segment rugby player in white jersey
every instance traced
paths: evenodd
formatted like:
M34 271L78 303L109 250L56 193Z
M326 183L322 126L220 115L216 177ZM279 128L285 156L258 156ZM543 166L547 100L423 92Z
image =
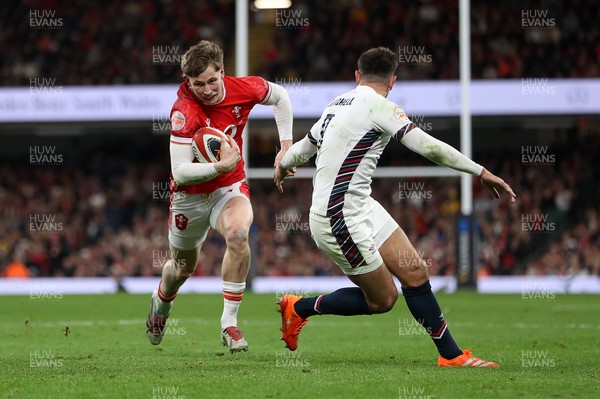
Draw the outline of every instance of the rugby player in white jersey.
M418 254L404 232L384 208L371 197L371 182L379 157L391 138L400 142L411 150L438 164L480 177L482 183L497 198L505 192L513 203L516 196L508 184L452 147L430 136L411 122L401 108L386 98L396 79L395 73L398 63L396 56L390 49L381 47L370 49L361 55L355 75L358 87L338 97L327 106L319 120L304 138L292 146L276 169L274 179L279 191L283 191L283 179L294 173L294 168L316 153L316 170L313 180L313 193L309 219L311 234L318 247L340 266L349 279L359 287L341 288L329 294L308 298L292 295L284 295L279 303L282 317L282 338L290 350L297 350L298 335L310 316L321 314L330 314L347 316L383 313L391 310L398 297L398 291L393 280L393 275L400 281L404 298L412 315L426 329L439 351L438 366L498 367L498 365L472 356L470 350L461 350L453 339L430 285L426 263Z

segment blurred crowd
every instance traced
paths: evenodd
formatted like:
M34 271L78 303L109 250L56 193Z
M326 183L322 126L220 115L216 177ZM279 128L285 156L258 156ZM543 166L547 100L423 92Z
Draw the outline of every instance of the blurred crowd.
M90 153L80 153L81 162L70 164L69 158L61 165L23 167L22 163L2 162L0 168L0 275L61 276L157 276L169 256L167 230L169 199L168 178L169 166L167 154L153 154L121 144L121 150L103 146ZM598 188L594 183L600 175L600 168L594 157L600 150L600 140L595 139L548 149L554 156L553 164L525 165L519 154L475 154L476 158L511 184L518 196L518 202L510 206L506 200L497 201L473 178L474 207L480 233L480 275L531 274L600 275L600 200ZM282 195L274 189L271 179L250 181L255 221L252 227L253 275L339 275L339 269L317 249L310 236L308 225L311 190L307 189L308 180L292 179L287 181ZM460 211L459 178L386 178L373 181L373 194L400 224L428 265L432 275L454 275L456 268L456 217ZM218 275L225 247L223 239L211 232L203 248L195 275Z
M315 0L301 0L293 6L308 23L291 27L286 26L290 14L281 14L279 24L272 42L263 50L262 63L256 72L271 79L285 78L309 81L354 80L354 72L359 55L368 47L386 46L399 53L398 77L402 80L459 79L459 35L458 0L425 1L415 0L402 2L362 0L326 2ZM600 11L587 0L570 1L562 0L537 2L533 3L513 0L498 2L471 0L471 37L472 79L533 78L583 78L600 76L600 29L597 23Z
M2 160L0 167L0 276L157 276L169 255L167 236L169 161L166 153L148 157L144 151L119 151L112 147L69 155L63 164L32 165ZM185 50L202 38L215 41L224 48L227 60L233 50L235 14L234 0L105 1L101 3L78 0L65 4L56 0L30 0L0 4L5 23L0 34L0 80L3 86L29 86L31 78L55 78L55 85L84 85L174 83L180 81L179 59ZM597 139L569 141L551 150L556 162L529 165L522 162L520 154L476 154L476 158L509 182L518 194L518 203L511 206L505 201L495 201L474 178L475 213L479 231L480 275L531 274L600 275L600 198L595 183L600 176L596 155L600 150ZM458 4L456 0L394 2L390 1L343 0L333 2L301 0L294 2L295 13L276 14L279 21L261 54L255 73L271 80L337 81L354 79L356 60L364 49L384 44L400 54L399 79L458 79ZM474 79L520 78L525 77L580 78L600 76L600 8L584 0L527 2L513 0L496 3L471 0L472 75ZM287 180L285 194L277 193L270 180L250 181L255 218L251 233L254 275L341 275L338 267L316 249L308 231L309 181ZM375 179L372 195L384 205L404 229L434 275L454 275L456 268L456 218L459 211L459 179ZM218 275L225 246L221 238L210 232L201 254L196 275ZM251 148L267 148L273 154L271 142L252 137ZM251 165L272 164L271 157L256 160L251 152ZM380 161L398 165L387 153Z
M3 85L29 86L31 78L56 78L56 85L89 85L175 83L181 81L180 58L188 48L202 39L215 41L227 52L234 36L234 1L182 0L158 1L148 0L125 1L111 0L100 2L77 0L66 3L55 0L29 0L13 2L3 2L0 6L4 22L0 39L0 80Z
M55 85L82 85L176 83L180 81L179 60L186 49L202 39L214 40L224 48L227 60L234 48L235 8L233 0L105 1L100 3L78 0L65 4L56 0L29 0L21 2L1 2L0 11L6 21L0 35L0 80L3 85L29 85L32 78L56 78ZM459 75L458 30L458 4L456 0L422 1L345 0L335 1L299 0L285 13L278 14L275 21L261 22L275 24L274 33L255 57L260 57L257 69L251 72L274 81L284 79L302 79L306 81L353 81L356 61L361 52L373 46L387 46L398 52L400 61L398 75L400 80L457 79ZM493 3L480 0L472 0L471 5L471 31L472 75L473 79L599 77L600 42L599 7L586 0L527 2L513 0ZM261 20L259 11L252 19Z
M559 149L549 149L555 153L556 161L553 165L525 165L509 158L497 158L489 163L490 167L511 184L518 197L516 206L511 206L506 202L498 202L490 197L489 193L479 184L475 184L475 214L481 229L481 264L480 275L499 275L518 274L541 275L600 275L600 264L598 256L600 252L600 192L595 183L600 175L600 168L594 164L595 153L600 149L597 142L590 142L588 147L568 145Z

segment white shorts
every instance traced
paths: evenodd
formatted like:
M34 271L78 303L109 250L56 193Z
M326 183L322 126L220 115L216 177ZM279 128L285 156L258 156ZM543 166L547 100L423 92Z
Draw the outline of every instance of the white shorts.
M171 245L177 249L188 250L201 247L206 238L209 228L216 229L217 219L226 203L232 198L237 197L243 197L249 201L249 187L245 181L241 181L228 186L220 188L211 193L201 194L192 194L176 192L172 194L169 216L169 231L168 238Z
M373 198L369 197L363 210L359 213L341 218L330 218L311 213L309 218L311 235L319 249L331 258L343 271L347 275L361 275L375 270L384 263L378 249L391 235L399 226L387 211Z

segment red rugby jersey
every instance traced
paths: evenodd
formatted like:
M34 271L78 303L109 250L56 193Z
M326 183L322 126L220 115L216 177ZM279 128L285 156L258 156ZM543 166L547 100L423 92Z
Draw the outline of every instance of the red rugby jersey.
M220 103L213 105L205 105L199 102L185 81L181 84L177 93L178 97L172 108L170 117L171 125L170 142L182 144L191 144L194 133L200 128L210 126L218 129L233 137L241 150L242 147L242 133L248 119L248 115L254 106L262 101L268 96L270 89L268 82L262 78L255 76L240 78L224 76L224 98ZM172 192L184 192L192 194L201 193L210 193L221 187L227 186L245 179L244 162L243 157L233 171L226 174L220 174L215 178L203 183L180 186L176 184L171 173L170 186ZM195 158L193 162L198 162Z

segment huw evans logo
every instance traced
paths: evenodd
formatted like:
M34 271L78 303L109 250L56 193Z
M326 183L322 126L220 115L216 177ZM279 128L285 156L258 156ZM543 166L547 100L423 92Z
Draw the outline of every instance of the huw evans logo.
M423 387L408 386L410 387L399 387L399 399L433 399L433 396L430 394L426 394L424 385Z
M556 293L544 284L534 283L530 283L526 284L522 284L521 289L522 299L531 300L552 300L556 298Z
M398 190L399 200L402 201L430 201L432 198L432 191L425 189L425 182L412 182L399 182Z
M59 300L63 298L63 292L58 289L55 283L41 282L43 283L35 282L30 284L30 300Z
M168 135L171 131L171 122L168 115L164 115L153 115L152 126L152 133L157 134L163 134Z
M29 10L29 22L30 28L37 29L59 29L63 27L63 18L56 17L56 10Z
M291 351L287 350L276 350L275 357L276 361L275 367L308 367L311 365L307 359L303 358L303 354L301 350Z
M417 127L427 132L431 132L432 130L432 123L430 122L426 122L425 120L425 116L421 114L411 114L413 115L409 115L409 117L410 121L414 123L415 127Z
M431 327L426 328L420 323L425 321L423 320L416 320L413 318L407 318L403 319L399 319L399 335L402 336L427 335L431 335L432 331Z
M309 18L303 16L303 10L291 10L277 9L276 12L276 19L275 23L276 27L280 28L289 29L296 29L305 28L309 26Z
M300 166L304 166L308 165L310 160L313 157L307 154L296 154L292 157L291 161L292 163L297 165L296 167ZM279 146L277 146L276 145L274 153L276 157L277 155L280 151L281 150Z
M46 367L62 367L64 362L64 358L57 356L57 355L55 350L35 350L30 352L30 361L29 363L31 368Z
M55 166L63 164L63 154L57 153L57 149L56 146L41 146L35 145L29 147L29 157L30 165L34 165Z
M291 233L298 233L307 232L310 230L308 222L302 222L301 219L302 215L298 213L284 213L282 214L276 214L275 218L276 224L276 231L286 232Z
M522 27L526 29L550 29L556 27L556 23L555 18L548 16L548 10L534 9L532 10L521 10L521 17Z
M30 94L63 94L63 87L56 84L56 78L37 77L35 78L30 78Z
M283 87L289 94L296 95L305 95L309 94L310 90L306 84L302 84L302 78L276 78L275 83Z
M167 262L171 261L172 265L177 269L186 269L187 265L186 259L176 259L175 257L178 253L172 253L170 249L154 249L152 252L152 266L153 268L162 270Z
M275 291L277 300L281 299L284 295L288 294L293 295L304 297L308 297L309 295L308 291L304 289L301 283L276 283L276 289Z
M432 64L432 55L427 53L425 46L404 45L406 46L399 46L398 51L398 60L400 64L409 65L427 65Z
M153 65L180 65L182 56L179 50L179 46L153 46L152 51L152 59Z
M152 184L152 197L153 201L169 201L171 196L170 181L154 181Z
M179 392L179 387L173 386L156 386L152 388L152 395L151 399L187 399L187 397Z
M548 146L522 146L521 156L523 165L536 165L541 166L554 165L556 161L556 155L548 152Z
M522 231L528 231L534 233L553 233L556 229L555 222L550 222L547 214L522 214L521 217Z
M180 319L174 318L169 318L165 329L164 330L164 335L179 336L184 336L188 333L185 326L180 326Z
M433 264L433 259L425 257L425 250L399 250L399 268L409 268L413 269L418 268L430 268Z
M530 368L535 367L555 367L556 363L555 359L549 357L547 349L543 351L539 350L522 350L522 367L526 367Z
M524 95L542 96L545 95L556 95L556 90L555 86L550 83L548 78L521 78L521 94Z
M34 213L29 215L29 228L30 232L63 232L63 222L57 221L57 214Z

